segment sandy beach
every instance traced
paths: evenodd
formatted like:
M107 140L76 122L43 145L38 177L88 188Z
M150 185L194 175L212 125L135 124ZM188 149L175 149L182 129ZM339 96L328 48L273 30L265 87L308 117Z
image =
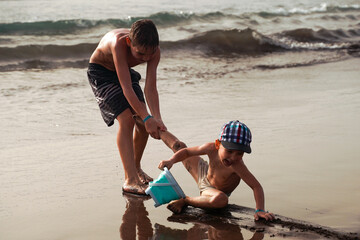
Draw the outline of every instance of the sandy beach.
M121 190L124 174L115 142L117 127L107 128L103 122L87 81L84 69L54 69L56 70L1 73L3 87L0 99L5 104L0 107L1 112L15 117L1 120L2 135L0 153L1 157L0 166L0 238L9 240L22 239L130 239L138 233L138 238L168 239L186 235L188 239L198 239L205 234L211 240L211 234L237 234L238 239L284 239L307 239L310 235L297 234L295 229L281 229L281 223L270 226L260 227L253 222L250 209L255 208L251 190L243 182L233 193L229 201L235 208L244 207L246 211L231 210L232 214L238 217L225 224L224 230L207 222L197 223L192 220L175 220L165 206L154 208L152 199L135 199L123 196ZM215 140L223 123L229 120L239 119L247 124L253 132L252 154L245 156L245 163L263 185L266 198L266 209L275 213L285 222L285 217L298 221L323 226L331 232L339 232L358 240L360 231L360 163L359 128L360 108L359 58L350 58L344 61L303 67L231 72L225 62L210 61L206 62L184 61L183 65L184 71L178 71L178 76L169 75L168 69L160 67L158 84L163 118L169 130L179 138L191 146ZM171 157L171 151L160 141L150 139L142 164L143 170L156 178L160 172L157 168L158 161ZM178 163L171 171L187 195L197 195L198 191L195 184L182 165ZM200 74L211 74L205 69L224 68L224 75L198 81L193 77L186 77L187 71L196 62ZM14 76L23 83L16 82L23 88L20 97L12 97L12 80ZM39 74L48 76L49 81L35 84ZM315 239L321 239L326 237L315 231L311 236ZM164 57L165 66L171 66L173 59ZM135 230L136 220L143 219L139 228ZM60 76L66 77L60 85L56 80ZM67 86L67 93L61 91L62 86ZM25 104L19 105L19 99Z

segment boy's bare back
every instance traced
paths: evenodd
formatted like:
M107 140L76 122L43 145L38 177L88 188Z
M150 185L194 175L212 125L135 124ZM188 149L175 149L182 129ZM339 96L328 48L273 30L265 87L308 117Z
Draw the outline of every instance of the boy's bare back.
M111 44L119 44L124 45L125 48L126 46L126 42L125 38L127 37L129 33L129 29L116 29L109 32L102 38L97 47L93 53L90 59L90 63L96 63L102 65L108 69L114 71L115 71L115 66L113 58L113 54L111 48L112 48Z
M128 67L133 67L142 63L145 62L134 58L130 52L130 48L127 43L125 39L129 37L130 30L122 28L120 29L115 29L111 31L104 35L104 36L99 43L97 47L93 53L90 59L90 63L96 63L102 65L108 69L114 71L116 71L114 60L113 49L117 49L119 51L115 52L124 59L127 63Z

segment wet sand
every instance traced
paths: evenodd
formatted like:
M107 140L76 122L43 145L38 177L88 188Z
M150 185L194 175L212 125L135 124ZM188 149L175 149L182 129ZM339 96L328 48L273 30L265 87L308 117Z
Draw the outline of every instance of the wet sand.
M236 236L246 239L288 239L359 238L360 226L359 144L360 130L358 123L360 115L360 104L359 59L350 59L346 61L305 67L260 71L249 71L225 75L221 80L213 79L206 81L183 80L167 82L166 70L159 78L159 88L163 118L169 130L189 145L197 145L216 139L222 123L238 118L249 126L253 134L253 153L245 157L245 162L264 187L266 198L266 209L277 214L278 220L271 224L252 221L253 197L251 190L242 182L230 198L230 210L221 217L190 208L185 215L174 216L163 206L154 209L152 200L124 198L121 192L124 175L115 142L116 127L108 128L104 125L85 79L84 70L75 70L68 75L80 80L68 92L69 96L78 96L74 102L65 96L61 101L50 101L30 108L27 113L21 112L22 121L2 122L3 134L0 168L0 239L119 239L130 239L135 234L156 239L185 236L189 239L200 239L206 235ZM160 141L150 140L144 154L143 169L155 178L161 172L156 169L158 162L171 156L171 151ZM178 163L171 171L187 195L198 195L195 184L182 165ZM55 125L56 121L38 126L39 109L54 107L59 111L68 112L69 119L58 119L61 124ZM11 145L6 139L16 140L16 136L23 140ZM54 70L43 74L57 75L63 70ZM213 219L222 219L220 226L212 224ZM139 230L135 229L137 219L141 219ZM4 82L11 82L11 77L4 76ZM7 104L13 105L16 100L7 100ZM14 114L16 110L9 110L10 115ZM80 121L69 121L74 118ZM201 214L201 218L193 219Z
M159 239L251 239L255 240L266 239L339 239L360 239L357 233L350 233L338 231L330 228L299 220L277 215L276 219L270 222L264 220L254 221L253 218L254 209L231 204L227 207L223 209L213 210L206 210L190 207L185 208L183 212L179 214L173 214L166 219L171 223L179 223L185 225L191 225L190 229L168 227L157 223L153 227L143 202L149 199L129 194L123 194L127 202L126 208L120 228L120 235L122 239L148 238Z

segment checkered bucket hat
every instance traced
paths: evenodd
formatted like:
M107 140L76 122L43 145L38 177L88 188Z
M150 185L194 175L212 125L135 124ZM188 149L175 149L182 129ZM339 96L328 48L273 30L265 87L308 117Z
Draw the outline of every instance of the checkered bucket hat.
M252 140L252 136L250 130L245 124L240 122L236 120L237 121L231 121L223 125L221 132L219 136L219 140L221 143L226 149L237 150L243 151L247 153L251 153L251 149L250 144Z

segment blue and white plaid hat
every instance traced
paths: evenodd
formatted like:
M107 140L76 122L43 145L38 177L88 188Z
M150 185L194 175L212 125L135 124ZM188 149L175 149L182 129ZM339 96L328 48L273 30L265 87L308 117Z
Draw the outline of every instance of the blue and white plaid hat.
M234 150L238 150L243 151L247 153L251 153L251 149L250 144L252 140L252 136L250 130L245 124L240 122L238 120L234 121L231 121L223 125L221 132L219 136L219 140L223 146L227 149Z

